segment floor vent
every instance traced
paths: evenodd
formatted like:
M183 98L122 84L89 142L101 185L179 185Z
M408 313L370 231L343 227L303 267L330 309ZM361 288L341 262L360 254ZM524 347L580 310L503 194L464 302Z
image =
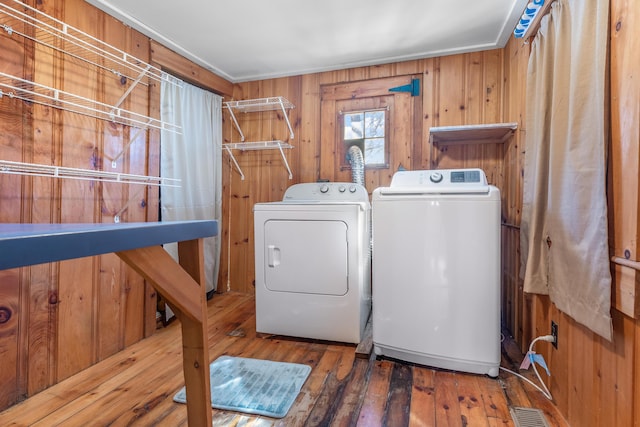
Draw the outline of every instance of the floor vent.
M527 408L517 407L511 407L510 411L516 427L550 427L542 411L538 409Z

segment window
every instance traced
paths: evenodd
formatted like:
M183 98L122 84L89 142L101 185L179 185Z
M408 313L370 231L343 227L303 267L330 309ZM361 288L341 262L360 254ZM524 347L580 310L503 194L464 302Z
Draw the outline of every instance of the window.
M384 168L388 167L388 146L387 142L388 130L387 109L375 109L377 110L355 111L345 112L341 114L341 134L343 153L342 151L343 159L341 163L343 168L351 168L347 154L351 146L356 145L362 150L365 166L367 168Z

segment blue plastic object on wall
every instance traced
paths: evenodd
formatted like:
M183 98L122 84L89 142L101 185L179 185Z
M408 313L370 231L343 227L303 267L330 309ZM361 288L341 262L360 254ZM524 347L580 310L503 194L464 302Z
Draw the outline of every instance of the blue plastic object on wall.
M514 36L517 38L522 38L525 34L530 25L539 11L544 4L544 0L533 0L528 3L523 14L519 20L518 24L514 30Z

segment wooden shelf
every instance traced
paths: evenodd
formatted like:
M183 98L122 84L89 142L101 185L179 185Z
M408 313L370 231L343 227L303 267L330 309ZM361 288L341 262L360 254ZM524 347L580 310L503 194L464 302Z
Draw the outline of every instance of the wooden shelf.
M434 127L430 128L430 142L441 145L483 144L490 143L502 143L512 136L517 128L517 123L499 123L497 124L486 124L470 125L452 126Z

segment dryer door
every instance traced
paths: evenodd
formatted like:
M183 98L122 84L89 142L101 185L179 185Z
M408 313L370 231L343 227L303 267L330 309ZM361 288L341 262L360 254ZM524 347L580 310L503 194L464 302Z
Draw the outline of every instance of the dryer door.
M348 257L347 224L342 221L316 220L268 220L264 227L264 275L266 288L273 291L342 296L348 292Z

